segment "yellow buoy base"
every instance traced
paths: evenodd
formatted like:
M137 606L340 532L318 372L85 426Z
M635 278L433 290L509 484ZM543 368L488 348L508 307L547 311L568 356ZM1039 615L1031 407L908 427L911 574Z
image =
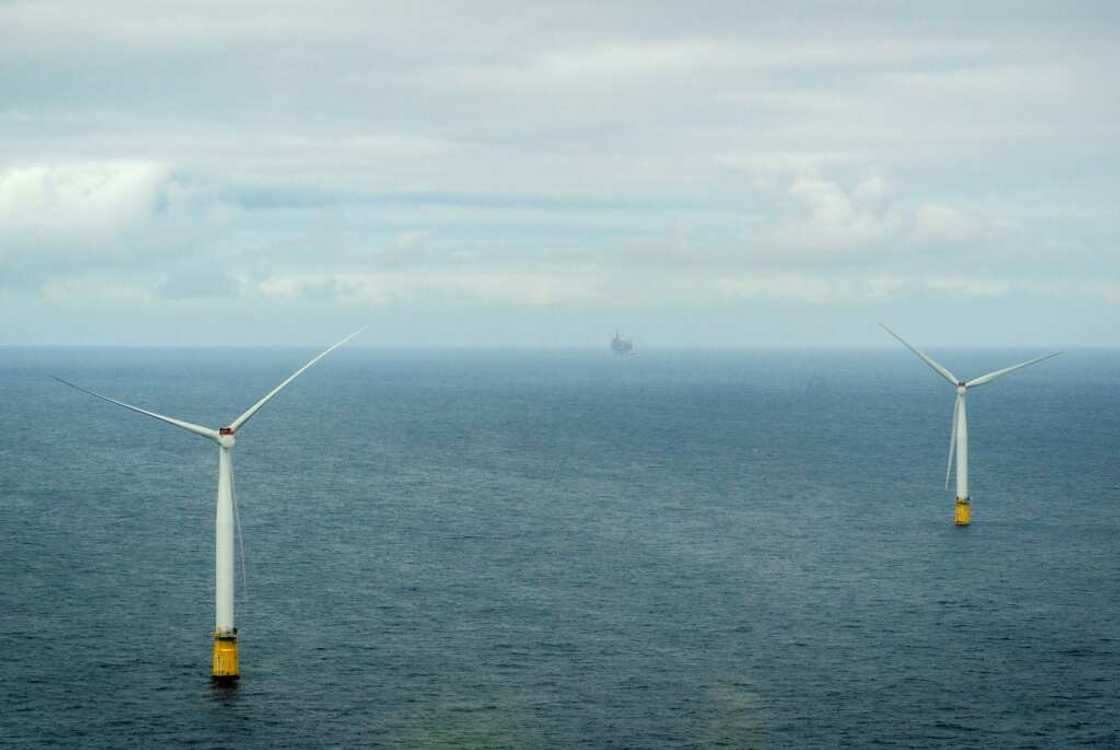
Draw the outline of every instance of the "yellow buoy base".
M215 632L213 636L212 671L212 675L215 680L225 681L238 679L240 675L239 668L238 637L236 633L221 633Z
M958 497L955 504L954 523L958 526L966 526L971 524L971 504L968 498L963 499Z

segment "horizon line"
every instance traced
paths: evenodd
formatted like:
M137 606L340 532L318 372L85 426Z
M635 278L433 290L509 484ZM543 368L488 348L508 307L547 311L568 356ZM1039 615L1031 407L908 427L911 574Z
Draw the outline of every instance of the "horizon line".
M294 349L320 346L322 342L281 344L142 344L120 343L60 344L54 343L40 344L0 343L0 349L239 349ZM808 344L804 345L770 344L746 344L742 345L676 346L639 346L631 356L639 356L643 352L780 350L787 351L885 351L898 348L889 344L847 345ZM415 351L571 351L612 353L607 345L569 345L559 346L537 345L464 345L456 344L402 345L393 344L375 345L349 344L348 349ZM973 345L926 344L927 348L962 350L987 350L1041 348L1059 348L1064 351L1079 350L1120 350L1120 344L1033 344Z

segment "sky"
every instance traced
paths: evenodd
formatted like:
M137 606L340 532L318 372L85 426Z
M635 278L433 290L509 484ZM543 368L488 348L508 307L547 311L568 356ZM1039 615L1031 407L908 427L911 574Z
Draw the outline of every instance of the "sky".
M642 347L898 346L876 324L877 320L926 346L1120 346L1120 4L1112 2L579 2L98 2L0 2L0 345L321 345L365 324L362 346L604 347L617 328Z

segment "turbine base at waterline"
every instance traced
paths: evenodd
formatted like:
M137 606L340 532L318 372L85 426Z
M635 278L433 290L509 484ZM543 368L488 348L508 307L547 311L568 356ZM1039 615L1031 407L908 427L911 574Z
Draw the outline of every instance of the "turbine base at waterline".
M955 503L954 520L954 524L959 527L968 526L971 522L971 504L969 499L957 497Z
M230 632L216 632L213 635L212 666L212 679L217 682L230 682L240 679L238 635L236 631Z

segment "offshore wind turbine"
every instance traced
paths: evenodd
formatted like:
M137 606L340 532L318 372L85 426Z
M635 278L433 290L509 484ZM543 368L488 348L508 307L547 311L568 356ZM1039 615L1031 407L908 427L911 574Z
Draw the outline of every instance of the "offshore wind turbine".
M219 445L215 535L215 629L213 633L212 672L213 678L220 681L237 680L239 675L238 631L234 624L234 525L235 501L233 491L232 450L235 444L235 434L269 401L298 376L325 356L357 335L361 330L347 336L310 360L229 424L216 430L146 410L108 397L53 376L55 380L100 399L161 421L208 439Z
M908 348L938 374L955 387L957 394L953 414L945 484L947 489L955 453L956 459L956 496L954 521L957 526L968 526L971 521L971 508L968 484L968 431L965 400L968 390L991 382L1012 372L1057 356L1060 352L1043 356L1005 368L991 372L968 381L959 378L946 368L913 346L881 322L880 325L884 330Z

